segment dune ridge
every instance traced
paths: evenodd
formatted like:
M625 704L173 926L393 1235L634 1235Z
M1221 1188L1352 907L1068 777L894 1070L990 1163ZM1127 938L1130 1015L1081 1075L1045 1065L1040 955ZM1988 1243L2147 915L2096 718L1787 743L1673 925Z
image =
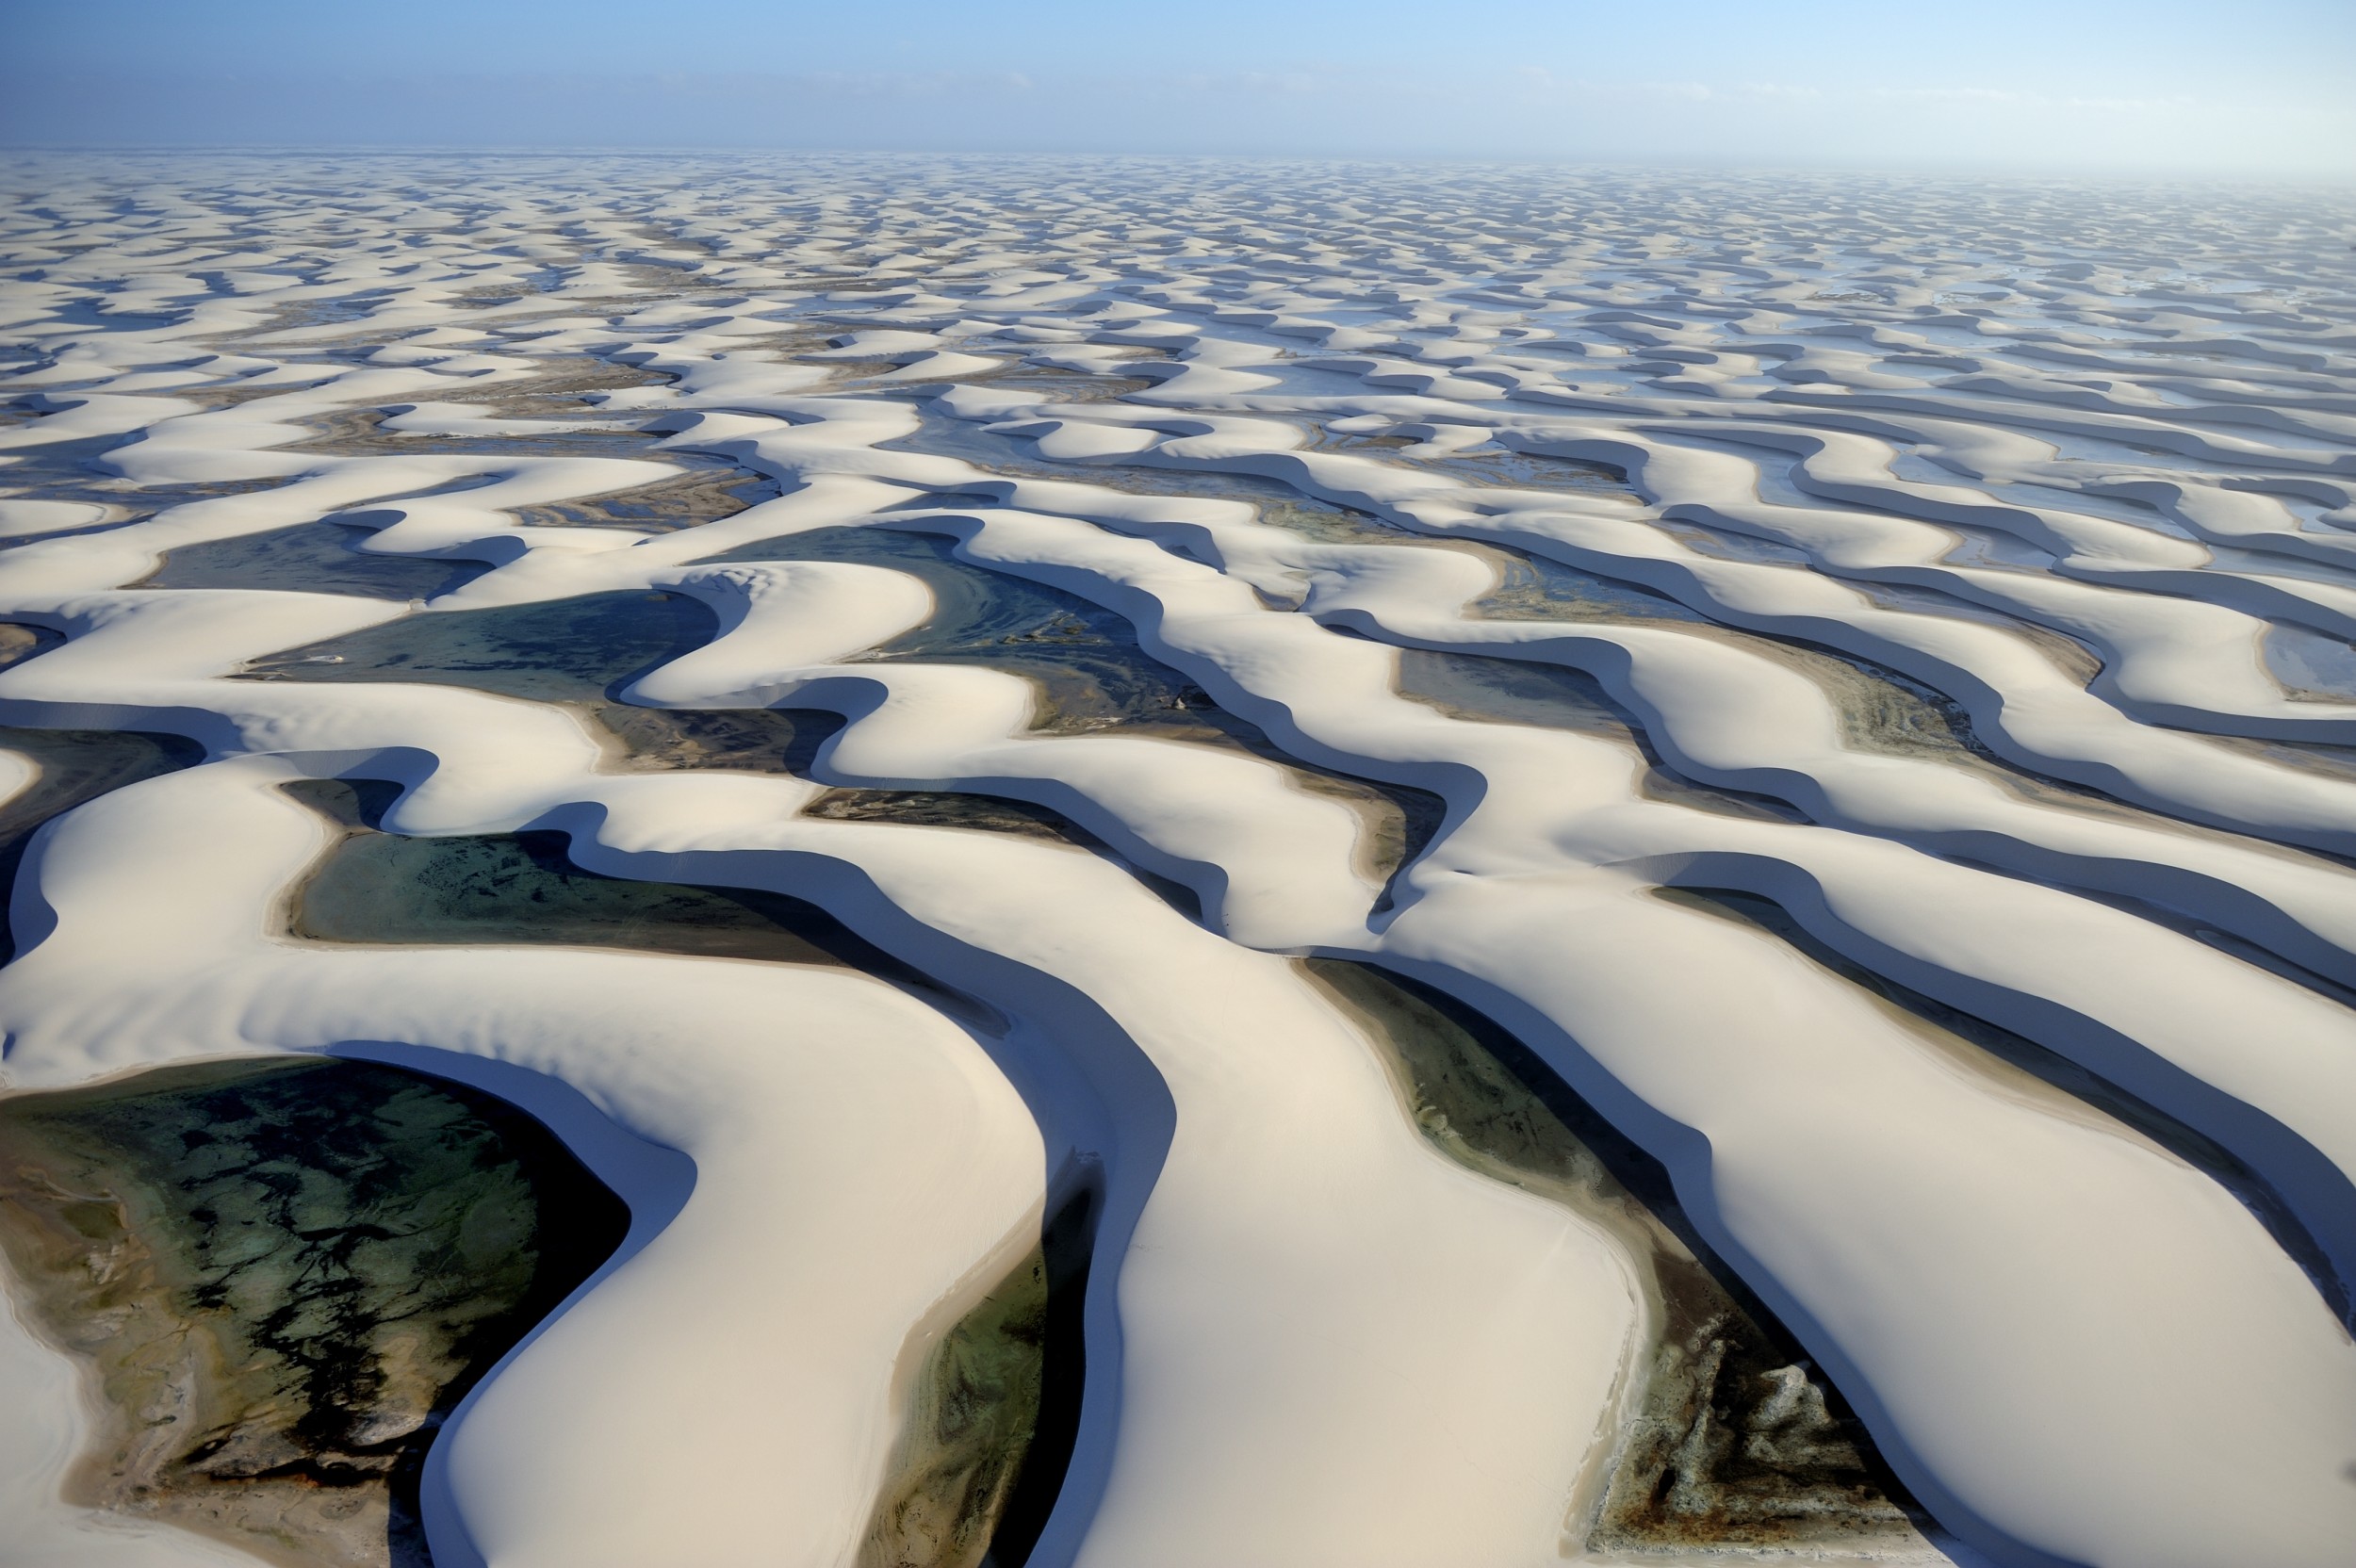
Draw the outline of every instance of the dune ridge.
M550 160L23 161L0 227L16 421L0 430L0 617L56 638L0 669L0 721L186 735L207 760L76 806L25 851L0 999L8 1087L60 1086L180 1057L382 1047L554 1078L622 1130L695 1160L695 1195L478 1389L438 1442L427 1523L438 1561L856 1561L910 1399L913 1348L1018 1267L1072 1169L1101 1170L1078 1436L1035 1564L1612 1562L1626 1544L1595 1535L1666 1328L1641 1237L1435 1147L1369 1027L1301 959L1387 968L1499 1024L1667 1176L1681 1224L1798 1343L1792 1390L1834 1391L1914 1501L1756 1539L1647 1544L1637 1561L1820 1556L2012 1564L2331 1563L2356 1527L2356 282L2332 199L1739 176L855 159ZM573 948L323 946L288 929L288 901L335 832L285 786L335 777L398 787L380 827L412 837L557 832L587 872L800 898L980 1011L846 968ZM830 715L808 759L632 768L598 708L372 666L305 679L304 651L458 613L655 594L693 602L713 632L603 690L607 708ZM944 541L956 562L1116 615L1169 683L1254 727L1258 750L1141 714L1056 728L1038 681L984 660L875 656L940 612L935 589L892 559L749 559L842 529ZM434 595L144 584L181 551L326 523L370 559L480 566ZM1051 809L1101 845L827 813L846 791L984 795ZM1510 722L1417 698L1405 659L1477 657L1589 682L1597 699L1526 696ZM173 1561L176 1543L74 1513L28 1466L11 1504L58 1561ZM1403 865L1372 855L1372 797L1314 788L1314 769L1437 798L1445 815ZM2032 1072L1857 973L2011 1033L2082 1075ZM774 497L630 509L695 464L758 477ZM55 1452L81 1429L54 1369L10 1351ZM1807 939L1729 914L1723 895L1765 902Z

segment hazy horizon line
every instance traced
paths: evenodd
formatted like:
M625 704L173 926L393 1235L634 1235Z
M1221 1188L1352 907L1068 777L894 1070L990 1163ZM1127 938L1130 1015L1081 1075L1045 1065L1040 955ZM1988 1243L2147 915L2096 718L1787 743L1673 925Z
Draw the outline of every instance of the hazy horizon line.
M1833 176L1873 175L2010 182L2265 186L2289 189L2356 188L2356 171L2285 170L2256 166L2184 165L2095 162L2035 164L1991 159L1818 159L1677 153L1655 155L1485 151L1331 150L1275 148L1252 150L1081 146L973 146L792 142L442 142L388 140L305 141L265 139L205 141L27 139L0 135L0 157L52 155L178 156L182 155L537 157L720 157L798 156L1160 161L1173 163L1315 164L1348 166L1432 165Z

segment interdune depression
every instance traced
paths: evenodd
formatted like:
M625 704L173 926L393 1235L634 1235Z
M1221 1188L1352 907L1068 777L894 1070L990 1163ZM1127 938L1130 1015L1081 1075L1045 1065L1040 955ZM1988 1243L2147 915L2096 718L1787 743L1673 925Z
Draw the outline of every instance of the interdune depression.
M423 1485L424 1529L443 1566L973 1562L1149 1568L1847 1559L2052 1565L2334 1564L2356 1533L2356 218L2342 196L1513 169L876 158L218 157L23 160L7 173L0 487L0 758L24 813L0 1005L9 1092L42 1092L181 1058L328 1052L419 1066L535 1107L645 1217L648 1143L688 1155L695 1180L442 1429ZM568 873L809 909L808 953L593 937L319 936L303 892L357 833L560 846ZM905 1544L925 1358L1042 1244L1053 1321L1058 1215L1088 1215L1077 1413L934 1556ZM94 1424L58 1352L8 1324L3 1533L23 1563L214 1562L233 1548L59 1492ZM204 759L38 794L106 731L184 738ZM364 829L319 808L330 778L382 802Z

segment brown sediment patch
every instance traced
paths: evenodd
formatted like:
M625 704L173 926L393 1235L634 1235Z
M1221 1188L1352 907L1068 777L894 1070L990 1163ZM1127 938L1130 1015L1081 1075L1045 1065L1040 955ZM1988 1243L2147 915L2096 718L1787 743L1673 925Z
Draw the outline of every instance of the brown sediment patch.
M909 362L906 359L892 357L820 360L797 359L797 363L827 372L829 378L826 385L830 389L838 389L890 374L902 368Z
M1649 526L1698 554L1716 560L1794 566L1812 570L1808 554L1802 549L1759 535L1679 518L1649 518Z
M1641 504L1624 471L1612 466L1506 448L1453 451L1447 454L1401 457L1401 452L1425 444L1421 438L1393 433L1365 435L1335 432L1320 421L1309 424L1312 449L1368 457L1409 471L1429 473L1479 488L1564 494L1633 505Z
M1379 784L1287 760L1284 769L1286 785L1298 791L1335 801L1353 811L1359 817L1360 832L1355 850L1358 871L1386 890L1378 907L1387 907L1390 887L1399 873L1428 848L1445 822L1448 805L1442 796L1407 785Z
M50 629L19 623L0 622L0 668L11 667L62 644L63 635Z
M1985 762L1971 743L1972 726L1963 709L1939 692L1892 672L1815 647L1764 638L1743 638L1744 649L1800 672L1823 689L1837 716L1841 742L1848 749L1891 756L1921 758L1986 772Z
M1419 444L1415 438L1392 434L1359 435L1334 432L1323 424L1312 424L1311 429L1315 449L1335 451L1394 453L1405 448Z
M826 710L782 709L655 709L610 702L585 705L578 709L597 731L611 738L610 763L627 772L659 772L679 769L725 769L807 776L818 746L843 727L842 716Z
M1826 1401L1826 1385L1754 1300L1740 1300L1700 1258L1663 1174L1531 1057L1511 1064L1432 998L1361 965L1312 958L1306 970L1364 1025L1416 1127L1440 1150L1465 1167L1565 1205L1616 1237L1645 1292L1650 1339L1638 1349L1602 1475L1583 1481L1571 1528L1592 1550L1637 1555L1694 1547L1739 1556L1820 1555L1931 1559L1860 1428Z
M1006 612L1031 608L991 601L1035 597L1011 583L985 590L978 624L952 628L941 614L925 627L847 661L854 663L907 659L975 662L1021 675L1038 690L1030 731L1039 734L1075 734L1146 725L1170 729L1221 732L1208 696L1186 678L1144 655L1120 618L1079 600L1058 605L1017 626Z
M565 502L518 507L510 512L519 525L538 527L622 527L668 532L727 518L781 494L777 482L735 466L694 454L649 451L640 454L669 463L685 463L687 471L678 476L602 496Z
M839 561L884 566L919 578L932 593L935 608L924 622L844 662L853 670L860 663L916 661L981 664L1024 677L1036 689L1032 733L1071 734L1144 724L1173 731L1191 730L1216 740L1231 722L1190 679L1143 651L1125 618L1066 592L958 559L949 537L904 529L852 526L821 529L755 543L708 558L710 562Z
M2030 802L2172 831L2208 832L2178 823L2089 786L2035 772L1999 755L1982 741L1963 706L1937 689L1886 666L1834 649L1794 639L1775 638L1713 626L1693 629L1695 633L1733 644L1807 676L1822 689L1836 713L1841 745L1855 751L1936 762L1963 770Z
M1640 729L1633 717L1612 699L1595 678L1571 666L1544 662L1410 647L1399 649L1398 691L1403 696L1460 719L1565 729L1626 742Z
M102 1410L96 1440L69 1477L69 1497L85 1506L168 1522L294 1567L423 1563L415 1491L427 1443L467 1388L619 1245L628 1211L540 1125L489 1096L404 1070L360 1062L272 1058L170 1066L84 1088L0 1097L0 1243L30 1321L89 1369Z
M1366 513L1323 501L1271 498L1259 502L1255 520L1265 526L1277 528L1318 543L1413 547L1405 531Z
M529 378L504 381L495 386L470 390L462 384L440 401L480 402L496 413L523 413L536 403L550 402L594 411L601 406L587 399L586 393L666 384L674 379L662 372L586 355L541 356L536 374ZM505 345L506 352L530 351L530 339Z
M1090 848L1102 848L1100 842L1053 809L1006 798L965 792L855 789L830 789L803 808L802 816L837 821L886 821L997 832Z

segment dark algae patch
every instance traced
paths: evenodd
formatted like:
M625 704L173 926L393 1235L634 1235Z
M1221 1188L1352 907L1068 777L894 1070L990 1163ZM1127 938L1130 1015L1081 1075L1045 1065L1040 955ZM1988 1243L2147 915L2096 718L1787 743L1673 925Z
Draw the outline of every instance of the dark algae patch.
M1309 969L1366 1025L1420 1131L1439 1149L1467 1168L1563 1204L1614 1234L1643 1275L1653 1332L1608 1478L1570 1526L1594 1551L1635 1554L1681 1548L1792 1550L1921 1547L1908 1515L1861 1427L1827 1401L1827 1385L1758 1303L1720 1282L1676 1207L1666 1176L1513 1042L1479 1037L1434 997L1357 964L1310 959Z
M1640 499L1628 486L1625 473L1610 466L1513 449L1460 452L1437 458L1425 458L1415 466L1420 469L1442 473L1468 483L1489 487L1561 492L1636 505Z
M359 547L368 531L353 525L319 522L186 546L166 553L156 570L134 586L148 588L265 589L341 594L402 601L428 598L452 590L487 569L483 564L365 551Z
M322 780L286 786L288 792L338 821L348 831L297 890L289 922L292 934L311 940L355 944L559 944L830 964L841 962L830 951L856 939L810 905L779 895L606 876L573 865L565 855L566 836L556 832L410 838L368 827L390 796L387 787Z
M980 1568L990 1561L993 1531L1016 1484L1039 1422L1048 1325L1049 1276L1043 1250L1035 1249L936 1342L918 1371L908 1420L859 1560L860 1568Z
M718 629L713 614L697 600L671 593L617 592L529 604L419 613L257 660L249 664L244 678L327 682L407 681L463 686L529 700L599 702L640 674L709 642Z
M313 780L284 786L288 793L332 819L346 831L296 890L286 918L289 934L308 940L352 945L556 945L851 967L917 993L927 1003L966 1020L987 1010L977 1001L946 991L811 903L768 890L610 877L570 862L560 832L411 838L374 829L395 789L368 781Z
M831 963L830 956L796 932L797 920L775 918L750 902L700 887L608 878L575 868L565 859L564 835L551 833L423 838L374 833L347 838L302 888L292 922L293 935L315 940L359 944L568 945L614 947L708 956Z
M984 1568L1024 1568L1064 1487L1077 1447L1087 1378L1086 1305L1098 1221L1103 1203L1101 1168L1092 1158L1082 1157L1051 1184L1051 1211L1042 1229L1040 1258L1045 1293L1039 1318L1040 1346L1036 1419L1010 1483L1001 1499Z
M1458 716L1476 720L1572 729L1623 740L1638 727L1636 721L1614 702L1592 676L1563 665L1463 653L1409 648L1400 651L1399 685L1401 694Z
M415 1492L427 1444L466 1389L610 1255L628 1229L627 1208L535 1121L488 1095L417 1073L358 1061L274 1058L185 1063L91 1086L0 1098L0 1241L29 1317L90 1368L104 1408L100 1432L69 1481L76 1502L176 1524L287 1564L425 1564Z
M927 1350L915 1378L905 1428L859 1557L859 1568L1020 1568L1028 1560L1062 1485L1075 1446L1086 1372L1083 1316L1100 1194L1096 1171L1088 1167L1056 1186L1070 1188L1042 1226L1041 1242Z

